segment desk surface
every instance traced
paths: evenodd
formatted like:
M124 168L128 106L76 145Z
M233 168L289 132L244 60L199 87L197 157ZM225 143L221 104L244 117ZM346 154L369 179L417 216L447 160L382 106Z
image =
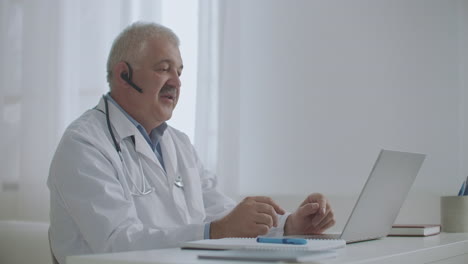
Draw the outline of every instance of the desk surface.
M468 233L441 233L440 235L425 237L387 237L383 239L352 244L347 245L346 248L340 249L336 258L322 260L314 263L326 264L347 263L372 263L387 264L394 263L398 264L407 263L468 263ZM197 260L197 254L201 251L195 250L182 250L178 248L128 252L67 257L67 264L136 264L177 263L216 263L215 262L207 260ZM217 261L217 263L243 263L238 261Z

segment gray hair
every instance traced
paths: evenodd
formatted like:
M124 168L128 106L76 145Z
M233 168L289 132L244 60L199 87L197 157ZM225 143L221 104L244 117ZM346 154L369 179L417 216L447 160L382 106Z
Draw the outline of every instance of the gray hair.
M172 42L179 47L180 41L176 34L170 29L157 23L145 22L135 22L123 30L114 41L108 57L107 66L107 80L109 84L111 84L112 74L112 68L121 61L133 62L141 56L147 40L158 38L165 38Z

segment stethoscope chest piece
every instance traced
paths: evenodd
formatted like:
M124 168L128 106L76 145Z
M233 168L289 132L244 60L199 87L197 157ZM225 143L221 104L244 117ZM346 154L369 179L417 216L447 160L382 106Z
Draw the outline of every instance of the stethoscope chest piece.
M179 188L183 188L184 186L182 179L180 175L178 175L174 182L174 185Z

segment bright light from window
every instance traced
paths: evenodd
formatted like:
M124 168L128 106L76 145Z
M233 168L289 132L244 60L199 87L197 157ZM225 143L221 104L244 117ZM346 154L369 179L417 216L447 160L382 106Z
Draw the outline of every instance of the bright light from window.
M181 42L180 49L183 61L184 67L183 73L181 78L182 86L180 99L171 119L168 123L172 126L182 131L187 134L192 142L194 138L195 120L196 93L197 79L197 64L198 42L198 1L188 0L162 0L162 24L172 29L178 35Z

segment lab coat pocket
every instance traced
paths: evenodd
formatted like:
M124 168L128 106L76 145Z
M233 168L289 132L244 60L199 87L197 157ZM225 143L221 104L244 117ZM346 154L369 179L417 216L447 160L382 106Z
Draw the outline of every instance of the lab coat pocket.
M152 224L157 223L163 220L157 213L156 215L154 208L161 208L159 204L155 204L156 198L156 192L152 186L146 178L144 174L139 171L134 164L129 164L129 168L123 167L123 177L120 178L126 197L134 206L139 219L146 224Z
M161 200L157 198L155 191L152 191L151 193L144 195L138 195L132 194L133 201L138 217L142 223L149 224L155 224L162 221L168 221L165 219L165 215L160 212L165 210ZM159 207L162 210L158 210Z

